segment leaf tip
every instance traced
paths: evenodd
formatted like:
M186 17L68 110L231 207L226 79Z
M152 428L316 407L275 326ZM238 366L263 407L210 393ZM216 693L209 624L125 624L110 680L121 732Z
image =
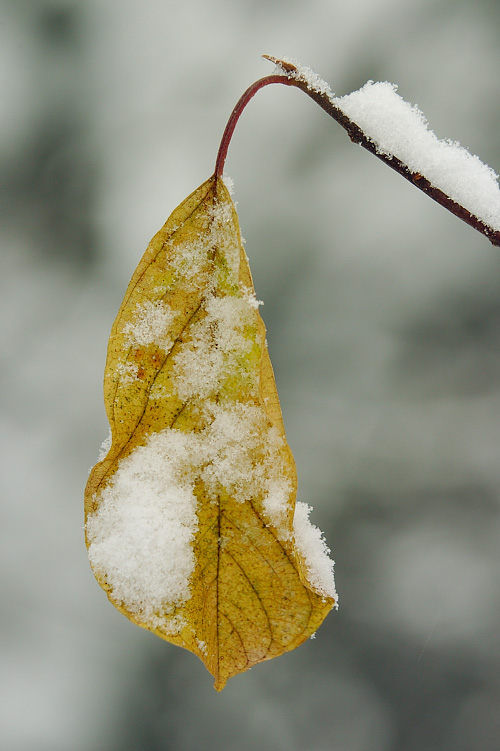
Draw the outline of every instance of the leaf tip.
M224 689L227 683L227 679L222 679L216 678L214 682L214 689L219 693Z

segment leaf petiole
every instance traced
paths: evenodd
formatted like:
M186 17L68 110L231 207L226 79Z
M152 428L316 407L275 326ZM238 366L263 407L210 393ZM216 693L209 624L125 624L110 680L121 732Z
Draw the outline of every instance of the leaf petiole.
M277 83L288 85L294 85L294 80L278 74L264 77L256 81L249 87L245 91L236 104L231 114L224 131L217 156L214 174L216 178L222 177L223 172L228 149L235 127L244 109L248 103L259 90L270 84Z

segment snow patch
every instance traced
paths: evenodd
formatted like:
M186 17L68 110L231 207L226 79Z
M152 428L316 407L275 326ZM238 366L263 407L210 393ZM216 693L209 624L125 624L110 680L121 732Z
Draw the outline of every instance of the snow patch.
M202 399L213 397L223 389L226 382L235 377L252 389L257 387L257 374L254 369L248 366L248 356L256 342L255 302L249 297L228 296L222 297L208 296L204 306L206 315L191 326L191 339L181 346L175 358L172 373L173 385L182 401L196 397Z
M329 557L330 551L325 542L321 531L309 521L309 515L312 510L310 506L302 502L296 502L293 527L296 547L303 557L307 568L307 577L312 587L322 595L335 599L336 607L338 607L338 598L335 588L333 569L334 563Z
M166 430L151 436L147 444L137 448L127 457L121 461L111 481L98 496L98 510L88 517L86 528L89 545L89 559L94 570L106 580L111 587L115 599L123 604L143 621L159 626L163 621L162 616L174 614L171 611L189 598L189 578L194 571L195 561L192 544L198 525L196 510L197 500L193 492L192 465L197 462L197 443L193 436L172 430Z
M197 642L198 647L202 653L202 654L207 655L208 651L207 645L205 641L201 640L198 639Z
M203 480L207 499L215 502L223 489L241 504L255 498L266 498L265 507L276 526L285 524L291 489L283 452L284 442L276 429L270 425L265 411L257 405L240 403L224 406L213 403L210 407L210 422L198 433L186 433L169 428L150 436L145 445L137 448L120 463L110 482L96 497L98 509L88 517L86 528L89 545L89 558L94 571L109 583L114 598L145 623L161 627L165 619L177 616L174 610L186 602L190 595L190 579L195 567L193 543L198 526L197 508L198 502L194 492L195 483ZM173 629L176 622L169 620L169 629Z
M257 299L256 295L253 289L240 285L240 290L242 294L243 298L251 308L257 311L259 307L264 305L263 301Z
M457 142L439 139L429 128L426 118L417 106L409 104L398 95L396 84L369 81L361 89L332 101L350 120L359 126L381 154L397 157L411 172L419 174L493 229L500 230L500 191L496 173L478 158L470 153Z
M203 445L204 463L201 476L205 483L208 497L215 500L223 487L228 492L239 502L243 503L255 497L267 495L274 482L286 479L286 469L281 450L284 444L283 440L274 427L269 426L267 415L261 407L251 404L237 403L229 407L212 404L214 418L210 425L199 435Z
M161 300L157 301L146 300L138 305L135 312L133 321L127 323L123 328L123 334L125 334L127 343L132 346L146 346L151 344L155 344L166 351L171 348L172 342L170 332L172 324L178 314Z
M323 94L331 98L333 97L333 93L329 84L325 81L314 71L309 67L301 65L296 59L288 57L280 57L280 61L294 66L294 70L289 70L278 63L274 72L280 75L285 75L290 78L304 82L310 90Z
M122 387L127 386L136 381L138 377L139 367L138 363L130 362L118 362L116 365L116 371L119 376L119 386Z
M291 535L289 531L288 518L288 500L292 491L291 483L285 477L279 477L269 483L267 490L267 494L263 502L263 507L271 522L276 528L280 539L285 541L290 539Z
M280 62L271 57L277 64L275 73L306 83L308 89L325 96L353 122L357 125L374 144L379 153L389 157L396 157L414 174L423 177L493 230L500 231L500 191L497 173L458 143L449 139L441 140L429 129L426 118L417 106L409 104L397 94L397 86L388 82L377 82L369 81L360 89L342 97L334 97L328 84L313 71L292 58L282 57Z

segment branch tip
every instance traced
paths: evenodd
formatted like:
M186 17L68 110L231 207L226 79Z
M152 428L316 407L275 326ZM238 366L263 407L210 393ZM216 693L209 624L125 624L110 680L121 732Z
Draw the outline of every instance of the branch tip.
M290 62L284 61L269 55L264 54L261 56L274 64L278 66L286 73L297 73L298 69L295 65Z

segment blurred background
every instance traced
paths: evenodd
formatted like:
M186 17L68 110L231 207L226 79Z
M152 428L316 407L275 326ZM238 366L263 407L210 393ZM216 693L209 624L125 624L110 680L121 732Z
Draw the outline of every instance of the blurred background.
M249 83L273 70L260 54L289 55L312 67L342 96L371 79L397 82L402 97L421 106L437 136L457 140L500 172L500 4L495 0L146 0L0 0L0 14L1 474L1 559L2 597L0 704L2 747L11 751L422 751L497 751L500 724L500 251L360 148L302 92L275 85L260 92L242 116L225 167L234 180L242 228L266 325L288 436L298 465L300 498L314 505L313 522L323 529L335 560L341 608L329 616L314 641L232 680L219 696L200 661L129 623L109 603L91 575L83 539L82 489L108 428L101 394L108 334L129 279L148 242L176 206L212 173L219 140L231 109Z

